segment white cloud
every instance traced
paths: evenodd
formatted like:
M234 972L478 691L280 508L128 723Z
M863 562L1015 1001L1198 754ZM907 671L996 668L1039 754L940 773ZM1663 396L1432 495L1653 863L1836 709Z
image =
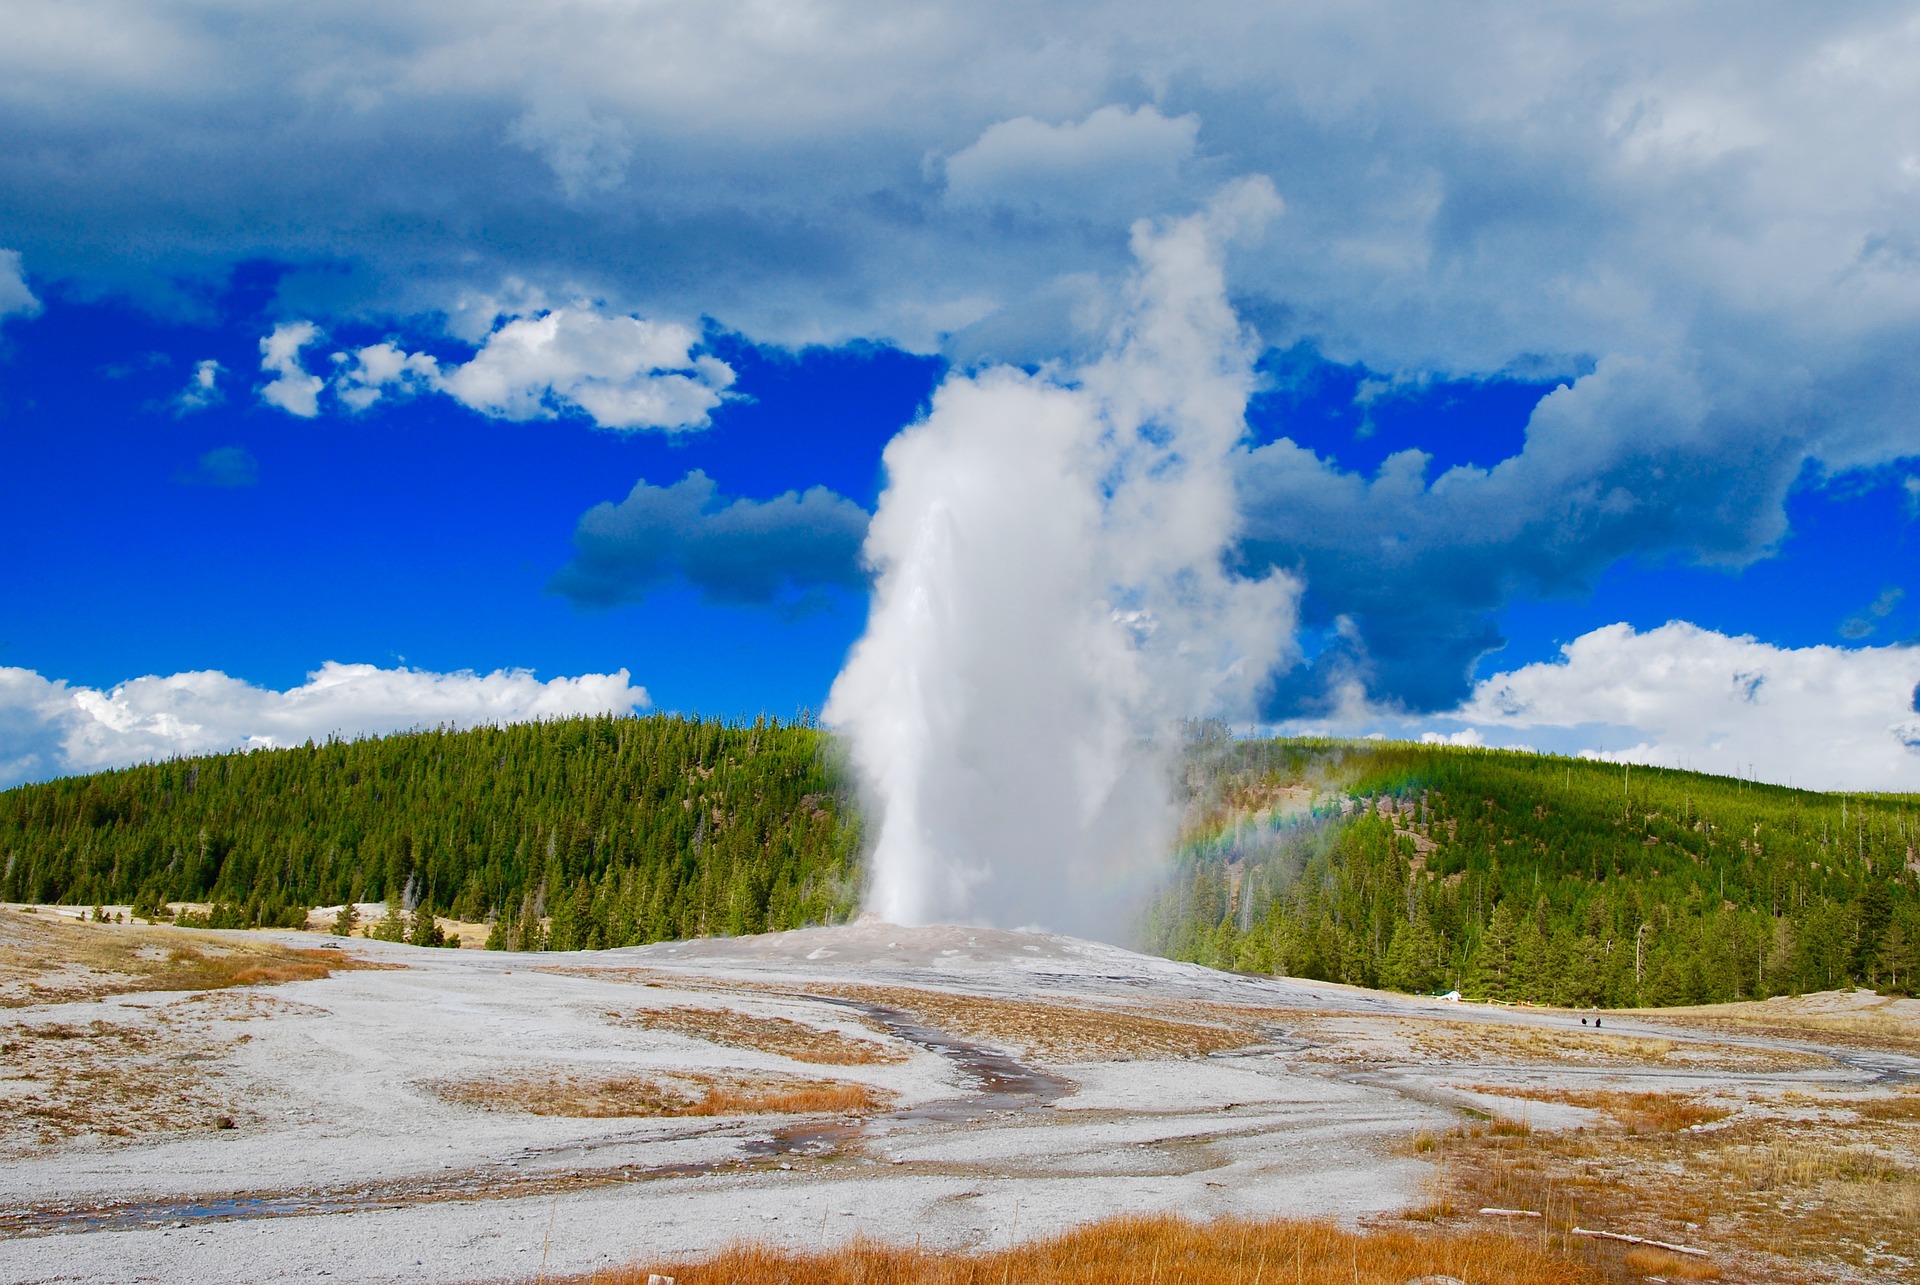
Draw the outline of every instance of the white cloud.
M1126 267L1121 218L1196 207L1226 178L1266 173L1289 203L1275 236L1230 258L1230 295L1271 348L1304 346L1393 382L1517 372L1574 385L1532 426L1521 467L1429 488L1406 460L1364 496L1351 474L1299 456L1267 460L1252 527L1319 589L1336 573L1356 588L1331 609L1359 621L1380 696L1425 710L1453 708L1512 596L1583 589L1596 569L1628 556L1740 563L1764 556L1784 530L1784 496L1810 462L1825 476L1911 455L1920 372L1920 27L1909 5L1751 1L1737 25L1711 0L1326 4L1230 0L1181 12L1136 0L1087 7L1054 2L911 6L750 0L538 7L504 0L391 0L268 6L240 25L203 22L196 7L101 0L14 0L0 54L0 166L15 244L42 274L88 291L196 303L239 262L295 264L277 284L279 313L317 319L434 316L478 345L497 320L473 299L603 299L610 314L713 321L756 341L795 345L861 338L1037 365L1082 351L1104 296ZM501 413L582 413L633 426L704 415L725 381L672 370L647 379L503 379L470 395ZM1454 563L1475 574L1446 620L1376 624L1363 586ZM1315 546L1321 531L1393 531L1373 548Z
M699 336L686 326L598 312L578 306L510 320L492 333L472 360L443 374L439 386L462 403L484 414L519 420L550 417L576 408L602 427L620 429L657 428L670 429L703 426L733 380L732 370L717 359L692 354Z
M1781 648L1747 637L1731 637L1679 621L1642 633L1622 623L1593 631L1564 646L1560 660L1533 664L1481 681L1469 701L1450 716L1478 728L1559 729L1569 749L1616 761L1674 766L1824 789L1909 790L1920 788L1919 646Z
M218 360L204 359L195 364L194 371L187 385L174 399L175 414L184 414L207 408L224 400L224 393L219 384L219 377L224 371Z
M700 336L686 325L602 312L583 305L507 318L487 335L472 358L463 364L443 365L429 353L407 351L391 340L332 355L338 371L330 385L341 403L355 411L364 411L388 395L440 391L483 415L512 420L544 419L581 413L599 427L618 430L670 430L705 427L733 381L733 370L717 358L694 352ZM270 383L261 396L297 414L316 415L322 382L298 367L298 348L319 335L316 327L306 322L280 325L262 344L286 380L296 381L291 393Z
M1424 744L1437 744L1468 747L1483 747L1487 744L1485 736L1478 728L1470 726L1450 733L1429 730L1420 734L1420 742Z
M498 724L575 715L630 712L650 704L646 689L632 685L628 671L539 680L526 670L441 673L327 661L303 683L282 693L213 671L142 677L104 691L47 679L32 670L0 667L0 786L186 754L285 746L335 735L349 738L421 727Z
M428 354L407 352L390 341L362 347L350 353L340 352L333 354L333 361L342 368L334 381L336 396L353 411L363 411L387 395L390 390L408 394L441 386L438 360Z
M326 381L307 372L301 364L301 350L322 337L319 328L309 320L277 323L272 332L259 342L262 355L261 370L275 376L258 390L263 400L295 416L310 419L319 413L318 399Z
M40 302L32 293L26 282L20 254L12 250L0 249L0 320L13 316L33 316L40 310Z

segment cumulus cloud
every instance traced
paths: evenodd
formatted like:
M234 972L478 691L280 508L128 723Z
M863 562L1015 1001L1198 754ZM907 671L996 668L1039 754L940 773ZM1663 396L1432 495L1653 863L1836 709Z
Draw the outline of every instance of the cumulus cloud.
M207 451L198 458L193 469L181 474L179 480L185 484L227 489L243 488L255 485L258 480L258 465L256 459L241 446L223 446Z
M48 679L28 669L0 667L0 786L186 754L285 746L333 736L356 737L438 725L470 726L589 714L630 712L649 703L645 689L632 685L627 671L539 680L526 670L442 673L327 661L301 685L282 692L259 687L215 670L143 677L103 690Z
M1784 648L1674 622L1639 634L1624 623L1597 629L1562 647L1561 657L1484 679L1452 717L1476 729L1559 730L1558 741L1583 753L1615 761L1682 767L1823 789L1908 790L1920 789L1920 713L1914 704L1920 677L1920 646Z
M218 360L204 359L196 363L187 385L174 398L175 415L185 414L218 404L224 400L224 393L219 384L219 377L224 371Z
M341 402L354 411L364 411L389 394L409 395L439 386L440 372L438 361L427 353L408 353L389 340L348 351L335 353L332 358L339 370L332 384Z
M201 22L187 7L26 0L0 52L0 183L9 194L9 238L41 272L94 289L176 298L179 278L269 256L296 266L280 283L282 312L318 318L445 315L459 334L485 339L461 301L510 296L605 299L613 315L713 320L754 340L794 345L862 338L1035 365L1084 347L1127 260L1124 218L1191 207L1231 175L1270 174L1290 207L1278 233L1229 257L1228 290L1269 346L1302 345L1391 382L1523 373L1570 384L1531 428L1520 464L1446 482L1405 461L1359 478L1280 443L1249 466L1250 555L1307 572L1309 624L1349 620L1351 642L1289 688L1297 710L1328 699L1335 671L1410 710L1448 708L1465 694L1473 659L1498 641L1493 616L1514 595L1579 590L1606 561L1633 554L1735 564L1765 555L1783 530L1783 496L1808 460L1830 475L1911 454L1920 381L1920 30L1907 6L1755 2L1735 30L1709 0L1665 4L1283 5L1240 0L1170 16L1165 6L1117 0L1090 26L1082 6L985 1L876 20L868 5L800 5L771 27L750 1L538 9L501 0L354 0L324 9L279 5L241 27ZM468 390L491 413L576 413L634 425L704 412L726 383L688 367L644 380L606 373L484 380ZM1382 534L1342 551L1280 505L1303 494L1302 513ZM501 347L498 366L537 365L573 341L558 334L538 360ZM289 373L282 391L299 406L313 377Z
M548 419L577 413L601 428L675 430L704 427L735 378L730 367L715 357L694 352L700 337L689 327L575 306L508 318L488 333L470 360L446 366L426 352L410 352L390 340L332 354L336 372L330 386L341 404L354 411L364 411L384 398L437 391L486 416L514 420ZM328 383L301 370L297 352L319 334L306 322L281 324L261 345L283 376L261 390L264 399L300 415L318 414L318 395Z
M259 388L259 395L265 401L297 417L312 418L319 414L319 396L326 384L323 379L306 371L301 363L301 351L322 337L319 328L310 321L280 322L260 342L261 370L274 376Z
M12 316L32 316L40 310L40 302L32 293L26 282L20 254L12 250L0 249L0 321Z
M700 427L733 381L732 369L716 358L692 353L699 336L687 326L563 307L538 316L512 319L493 332L470 362L446 372L439 381L446 392L480 413L516 420L550 418L569 409L583 412L600 427L620 429Z
M704 471L695 470L673 485L659 488L640 480L622 502L599 504L582 516L575 533L575 558L554 577L552 589L584 605L605 606L638 600L674 580L690 583L711 600L724 603L802 605L811 593L830 586L858 590L866 585L859 554L868 526L868 514L855 503L821 486L761 501L724 498Z

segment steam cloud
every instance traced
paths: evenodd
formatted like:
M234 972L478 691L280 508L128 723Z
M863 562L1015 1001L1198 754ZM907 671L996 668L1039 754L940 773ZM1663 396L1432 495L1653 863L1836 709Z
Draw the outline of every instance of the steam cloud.
M886 448L887 484L863 550L878 576L869 627L832 689L825 718L847 734L877 822L868 907L892 922L982 921L1089 932L1108 929L1164 855L1176 821L1169 766L1179 718L1244 713L1291 640L1299 586L1283 572L1252 580L1229 574L1222 557L1239 532L1230 461L1244 434L1254 346L1226 301L1222 256L1228 240L1258 234L1281 207L1270 183L1259 177L1230 185L1200 214L1132 233L1137 266L1104 356L1078 369L1031 374L1002 366L950 377L935 393L929 413Z

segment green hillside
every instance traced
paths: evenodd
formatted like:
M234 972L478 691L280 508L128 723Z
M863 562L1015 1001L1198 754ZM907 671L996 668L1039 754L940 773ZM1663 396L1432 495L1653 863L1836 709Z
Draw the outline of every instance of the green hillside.
M1509 752L1389 743L1232 740L1217 736L1194 745L1186 768L1192 813L1174 886L1149 911L1142 932L1148 949L1213 965L1418 991L1458 988L1470 997L1608 1006L1713 1002L1859 984L1911 992L1920 973L1920 829L1915 797L1820 794L1691 773Z
M792 927L852 913L858 822L814 728L769 722L741 725L657 716L576 719L192 758L16 788L0 794L0 899L78 904L216 902L215 925L300 924L307 907L393 897L465 920L498 919L502 943L568 949Z
M1911 992L1920 973L1920 797L1823 795L1708 776L1516 753L1380 742L1237 741L1215 733L1192 741L1184 765L1190 815L1169 886L1144 912L1137 945L1216 966L1503 999L1610 1006L1714 1001L1860 984ZM857 906L859 826L850 791L820 730L763 721L750 726L660 716L569 720L200 757L0 792L0 901L213 903L215 925L300 923L308 906L398 898L462 920L495 920L494 944L565 950L845 920Z

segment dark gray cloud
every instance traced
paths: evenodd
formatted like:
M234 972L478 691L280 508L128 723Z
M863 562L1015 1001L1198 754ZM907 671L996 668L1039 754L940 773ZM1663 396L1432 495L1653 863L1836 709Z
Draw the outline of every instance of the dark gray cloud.
M833 587L857 590L866 586L859 555L870 515L851 501L821 486L763 501L722 498L706 473L696 469L677 483L661 488L640 480L622 502L599 504L582 516L575 532L575 558L555 576L551 588L580 604L601 607L639 600L665 584L681 580L698 588L711 600L727 603L794 606L821 589Z
M1804 437L1766 435L1727 411L1732 399L1712 394L1698 369L1610 358L1593 373L1547 396L1534 411L1523 452L1491 468L1457 467L1429 480L1423 453L1408 451L1389 458L1371 479L1339 470L1286 439L1250 451L1242 463L1240 487L1248 524L1242 554L1250 570L1275 565L1298 569L1307 584L1302 623L1331 631L1331 642L1308 668L1281 679L1268 711L1279 718L1338 703L1342 685L1358 682L1374 700L1419 713L1451 708L1468 696L1474 662L1501 643L1493 617L1514 598L1581 593L1609 565L1627 556L1672 556L1736 566L1761 555L1786 532L1782 499L1810 449Z

